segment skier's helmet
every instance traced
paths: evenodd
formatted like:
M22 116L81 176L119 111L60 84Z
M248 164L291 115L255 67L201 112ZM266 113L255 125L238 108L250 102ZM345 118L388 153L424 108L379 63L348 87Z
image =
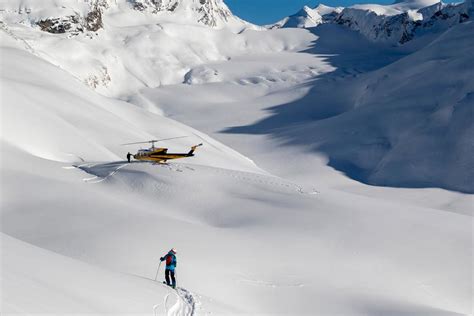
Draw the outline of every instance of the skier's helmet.
M173 248L169 251L175 254L177 253L176 248Z

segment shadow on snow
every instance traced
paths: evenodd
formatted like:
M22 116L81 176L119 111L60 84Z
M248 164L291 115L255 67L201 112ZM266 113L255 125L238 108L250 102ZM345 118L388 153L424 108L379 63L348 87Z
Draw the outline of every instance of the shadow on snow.
M337 70L322 75L296 88L309 88L309 92L302 98L286 104L277 105L267 109L273 115L251 125L230 127L220 132L240 134L266 134L276 138L288 146L310 146L311 150L326 154L329 160L328 165L343 172L351 178L367 184L383 186L416 188L427 187L439 187L467 193L469 186L443 182L443 176L430 176L430 168L436 168L437 163L424 165L420 169L418 159L431 159L426 157L402 157L403 161L393 163L387 159L395 151L396 141L405 131L415 125L418 120L425 121L427 115L431 114L433 104L406 105L403 98L397 99L398 95L385 95L376 103L373 96L384 95L378 89L381 83L390 76L383 68L412 53L419 46L427 44L426 39L399 47L392 47L371 42L358 33L336 25L323 25L309 30L318 37L306 53L316 54L325 58Z

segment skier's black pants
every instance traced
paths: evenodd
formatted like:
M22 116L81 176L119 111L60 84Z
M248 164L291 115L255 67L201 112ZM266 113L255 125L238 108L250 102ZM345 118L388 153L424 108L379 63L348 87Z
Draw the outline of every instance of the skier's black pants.
M171 285L174 286L176 285L175 274L174 270L166 269L165 272L165 277L167 285ZM170 282L170 278L171 276L171 281L173 282Z

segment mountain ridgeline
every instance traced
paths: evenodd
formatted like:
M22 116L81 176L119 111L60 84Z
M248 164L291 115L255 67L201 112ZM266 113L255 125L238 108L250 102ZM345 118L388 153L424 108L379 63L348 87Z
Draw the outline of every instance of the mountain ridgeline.
M346 8L336 8L320 5L313 9L305 7L297 13L267 27L272 28L284 28L295 27L306 28L315 27L324 23L334 23L345 26L360 33L372 41L383 42L394 44L403 44L413 39L415 36L445 30L455 25L472 19L474 15L474 6L472 0L467 0L466 2L455 4L447 4L440 2L429 4L429 2L398 2L392 5L385 6L377 5L357 5Z
M373 41L387 42L393 44L403 44L411 40L418 35L446 30L454 25L470 20L474 15L473 10L473 0L468 0L458 4L447 4L430 0L415 0L385 5L367 4L348 7L332 7L320 4L313 9L306 6L294 14L266 27L270 29L281 28L311 28L326 23L333 23L345 26L360 33ZM222 0L96 0L66 1L60 6L51 6L46 9L39 2L32 0L19 1L15 0L4 5L4 11L17 13L30 24L50 33L66 33L77 34L87 32L95 32L104 27L103 16L106 11L113 13L122 12L130 10L140 12L145 16L150 15L162 16L167 20L175 20L215 28L231 27L237 32L247 29L262 29L257 26L236 17Z
M213 28L218 28L229 25L234 25L238 27L256 27L232 15L231 11L222 0L95 0L65 1L60 5L51 5L46 8L39 2L33 0L19 1L14 0L3 4L5 13L16 13L31 25L39 27L44 31L57 34L68 33L75 35L86 32L95 32L104 27L103 18L104 13L117 13L129 11L136 11L141 13L145 16L150 15L159 15L171 20L181 20L187 23L196 24Z

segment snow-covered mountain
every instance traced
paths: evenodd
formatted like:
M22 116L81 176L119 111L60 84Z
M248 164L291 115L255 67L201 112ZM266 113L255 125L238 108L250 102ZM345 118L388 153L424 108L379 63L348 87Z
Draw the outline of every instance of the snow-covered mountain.
M426 7L416 7L427 3L425 2L407 2L397 3L388 7L363 5L344 9L335 19L335 23L341 24L359 32L371 40L402 44L408 42L416 36L422 34L438 32L473 18L474 14L473 0L468 0L459 4L444 4L440 2Z
M188 17L190 21L197 21L197 22L210 27L223 27L229 24L244 26L250 26L250 24L245 22L234 16L223 0L162 0L158 1L154 0L132 0L131 3L134 9L142 11L148 11L154 13L167 12Z
M299 12L276 23L273 27L313 27L322 23L322 17L316 11L312 9L305 5Z
M5 0L0 3L1 172L0 213L1 280L0 315L245 315L446 316L465 315L472 312L472 211L474 187L474 75L474 26L471 3L447 5L416 0L375 8L356 6L342 10L320 6L315 10L308 9L290 22L308 27L259 28L232 16L221 1L159 1ZM169 139L158 143L172 152L188 152L190 146L203 142L195 156L160 164L124 160L128 151L135 153L143 145L121 146L151 139ZM162 285L163 269L159 259L170 247L178 248L177 291ZM419 23L406 45L392 45L400 42L400 15ZM391 18L396 19L384 29L377 29Z
M75 1L71 0L58 2L42 1L15 1L7 1L0 13L3 28L21 41L33 53L66 70L98 92L111 96L126 97L144 87L154 87L162 85L183 82L187 73L195 66L210 61L224 60L240 54L246 50L245 45L253 46L262 52L275 47L250 39L246 42L238 33L259 28L232 15L223 2L215 0L209 1L186 0L174 1L173 10L164 10L170 2L146 2L112 1Z
M274 24L266 26L269 28L289 28L293 27L304 28L314 27L322 23L333 20L336 15L341 12L343 8L339 7L336 8L323 5L324 4L319 4L316 8L312 9L308 6L304 6L301 10L293 15L289 16Z
M346 8L331 8L320 5L314 9L306 7L296 14L280 21L269 27L273 28L286 27L300 27L304 28L313 27L323 23L337 23L359 32L371 40L396 44L404 44L420 34L438 32L473 18L473 2L469 0L459 4L445 4L436 0L427 0L409 1L399 1L391 5L369 4L356 5Z
M41 30L53 33L75 33L89 31L95 32L104 27L103 20L103 15L132 14L130 11L142 12L142 20L152 19L154 15L164 19L190 24L196 24L216 28L229 27L239 31L247 27L254 28L256 27L236 17L232 13L222 0L162 0L158 1L152 0L82 0L78 1L68 0L58 2L27 0L13 0L2 3L2 18L16 18L18 22L38 26Z

